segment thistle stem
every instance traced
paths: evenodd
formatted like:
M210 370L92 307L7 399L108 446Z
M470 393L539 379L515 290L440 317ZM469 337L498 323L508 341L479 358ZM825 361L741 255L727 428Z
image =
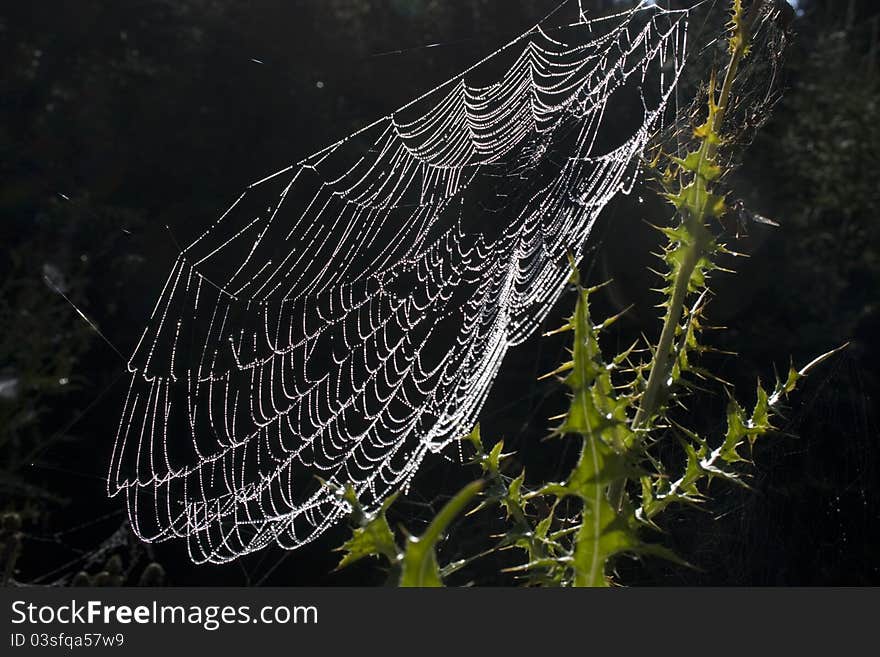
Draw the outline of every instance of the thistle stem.
M691 242L686 249L683 260L673 283L673 288L661 335L651 366L648 382L633 424L634 428L645 428L658 409L662 392L666 389L672 363L672 348L677 327L681 319L689 282L696 267L709 248L711 236L706 226L708 193L706 181L695 175L697 201L695 213L684 216L683 221L690 234ZM717 103L717 109L711 118L711 134L719 134L723 124L733 84L752 37L752 29L761 11L765 0L755 0L742 24L735 26L736 45L732 50ZM714 139L703 138L699 154L700 162L711 161L717 153L718 145ZM710 88L710 94L715 95L715 88ZM716 102L713 96L709 102Z

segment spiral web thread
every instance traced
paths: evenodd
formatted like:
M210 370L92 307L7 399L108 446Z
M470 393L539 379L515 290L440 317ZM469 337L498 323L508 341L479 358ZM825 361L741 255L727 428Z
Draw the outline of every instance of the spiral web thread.
M475 66L386 117L247 188L224 214L179 254L128 366L131 376L108 475L108 494L124 493L133 530L146 542L185 536L194 562L226 562L274 543L291 550L314 539L351 509L334 491L350 483L367 509L375 509L391 492L407 486L426 454L439 451L472 428L508 348L526 340L543 320L567 283L569 251L577 258L597 216L612 197L631 188L645 144L659 125L684 63L687 12L663 10L645 3L631 11L588 21L580 11L578 21L550 30L539 24ZM632 88L636 119L623 144L600 148L602 126L618 119L610 114L610 100Z

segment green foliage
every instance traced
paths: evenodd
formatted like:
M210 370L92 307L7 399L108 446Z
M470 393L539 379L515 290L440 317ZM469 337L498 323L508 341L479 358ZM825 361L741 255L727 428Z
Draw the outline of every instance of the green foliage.
M387 499L379 510L375 513L364 517L362 524L354 529L352 538L345 542L339 549L345 553L337 567L339 569L354 563L367 556L384 556L389 562L394 563L400 558L394 535L386 519L386 512L398 495L393 495ZM345 497L353 506L357 504L353 489L349 487L345 493Z
M647 539L657 527L656 518L672 504L696 504L706 502L708 481L716 477L740 484L744 481L736 466L748 460L742 450L773 430L771 421L779 406L805 374L835 352L829 352L799 370L793 369L768 392L759 382L755 404L749 413L732 397L726 413L727 429L714 450L707 439L673 421L667 413L659 411L651 420L652 431L636 428L632 421L639 403L637 367L628 367L630 350L607 362L603 357L599 336L616 318L594 325L589 313L589 296L597 289L578 286L574 315L561 330L573 332L572 359L558 370L570 392L570 404L553 434L562 439L578 438L582 444L579 459L564 481L548 483L527 492L524 471L512 479L502 473L507 459L501 440L486 452L479 425L464 439L475 450L472 462L480 467L484 478L465 487L443 508L420 538L408 537L403 549L399 548L385 516L392 499L374 514L362 514L349 488L344 495L363 522L341 549L345 552L340 568L369 555L384 557L395 573L399 586L442 586L442 575L455 571L461 564L440 568L435 547L453 520L466 508L475 494L484 488L485 496L478 509L499 507L510 524L494 549L516 548L523 552L524 562L510 571L524 576L530 585L559 586L606 586L613 582L609 571L614 559L621 554L656 556L683 564L687 562L663 546ZM653 444L675 438L686 457L679 477L673 481L665 467L653 454ZM574 518L562 519L555 511L570 498L581 506ZM536 507L550 509L542 517L531 510ZM628 377L622 385L615 384L615 375ZM637 495L629 485L630 481L641 484Z
M570 406L556 432L560 435L576 434L582 438L580 459L563 486L553 488L552 494L559 498L573 496L582 502L581 518L570 557L571 572L569 578L575 585L602 586L606 584L605 565L613 555L632 549L639 544L635 531L635 519L628 504L615 503L608 495L609 490L636 471L629 457L636 437L628 424L627 408L633 397L617 395L611 377L613 366L604 362L598 339L598 328L592 325L589 310L589 294L594 290L584 289L578 285L578 299L570 323L574 335L571 372L563 381L570 391ZM574 280L579 278L575 268Z
M421 537L408 536L401 560L401 572L399 586L404 587L442 587L442 581L435 548L453 520L464 511L473 498L483 488L483 482L478 480L466 486L449 501L435 517Z
M768 390L758 381L754 403L747 407L737 399L731 387L698 363L700 355L712 349L701 344L710 273L721 270L718 259L734 253L720 242L723 221L729 210L721 183L730 169L729 156L721 151L734 141L725 136L725 118L742 60L748 55L764 2L752 2L746 10L740 0L734 0L728 29L729 63L720 89L713 74L707 87L706 119L692 131L692 143L683 157L658 152L651 164L663 194L675 210L675 225L659 227L666 240L661 256L663 327L658 340L639 353L633 347L608 357L600 340L618 316L595 323L590 314L590 297L598 288L584 288L573 260L571 281L577 293L574 312L565 325L551 333L572 333L570 359L551 372L569 391L569 404L552 433L557 439L579 441L579 458L564 480L529 487L524 470L512 478L504 473L509 459L500 440L487 452L478 426L462 440L471 445L483 478L463 490L438 514L421 539L408 539L405 550L398 549L384 515L387 506L368 518L347 544L343 565L369 554L382 554L401 569L400 585L433 586L442 584L434 545L486 480L485 496L478 508L502 510L508 525L491 550L518 549L521 563L508 570L531 586L606 586L615 583L614 566L620 555L661 557L682 564L687 563L656 540L664 512L675 507L709 502L709 484L717 479L745 486L753 444L774 432L774 422L784 401L808 372L839 350L829 351L798 370L793 367ZM720 383L729 400L723 418L724 434L715 436L690 425L686 406L708 393L696 384L704 379ZM671 465L667 445L678 445L680 461Z
M388 563L400 587L443 587L442 573L437 560L436 549L453 520L463 512L483 487L483 482L478 480L464 487L443 507L420 537L407 534L403 548L398 547L397 541L387 521L386 512L397 496L390 497L376 513L364 514L351 487L346 488L342 495L343 499L350 504L355 514L361 517L360 526L354 529L352 537L339 550L345 553L337 568L342 568L368 556L382 556Z

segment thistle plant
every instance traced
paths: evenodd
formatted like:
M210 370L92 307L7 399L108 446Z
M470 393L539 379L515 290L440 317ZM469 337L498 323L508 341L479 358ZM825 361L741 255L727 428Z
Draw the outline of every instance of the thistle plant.
M829 351L800 368L792 367L769 388L758 381L753 405L739 402L728 384L718 381L729 398L722 425L727 426L722 435L710 436L690 425L684 408L703 392L694 379L714 380L712 373L698 364L700 355L711 348L701 344L711 275L720 268L719 259L735 254L724 244L723 220L730 210L722 182L732 166L725 150L733 144L729 121L734 89L758 27L773 9L772 3L756 0L746 9L741 0L732 0L727 35L728 59L720 84L714 71L707 84L704 117L693 130L684 153L667 154L660 146L648 166L675 213L672 225L657 227L664 237L662 283L663 323L659 338L645 349L636 344L623 352L607 356L601 341L620 315L596 322L590 313L590 297L602 286L586 287L573 260L571 282L576 292L574 312L564 325L551 333L571 334L570 359L546 376L557 377L570 393L568 407L555 420L554 437L577 442L579 457L563 480L531 486L522 470L515 477L505 474L509 457L501 441L486 449L479 426L464 439L482 478L459 492L437 516L420 539L407 538L402 549L384 516L389 502L373 517L362 514L353 538L345 544L341 567L368 555L381 555L392 565L392 579L403 585L437 585L463 561L441 568L434 547L451 522L481 490L478 509L495 508L503 512L508 524L491 550L514 549L522 554L519 564L507 570L525 584L557 586L607 586L614 583L614 561L621 555L653 555L683 564L687 561L656 540L664 515L681 506L709 503L708 484L715 479L746 486L750 450L758 439L772 434L783 403L810 371L838 350ZM667 445L679 445L680 462L669 465ZM355 510L358 504L349 491L347 500Z
M350 487L341 492L342 498L351 505L359 525L354 531L352 536L339 550L345 553L337 568L342 568L369 556L381 557L389 567L391 579L402 587L442 587L442 574L437 560L436 547L451 523L468 505L474 497L483 487L483 481L478 480L465 487L444 506L421 536L406 535L404 546L400 547L386 517L386 512L397 496L390 496L376 513L366 515ZM455 569L454 565L445 569L446 574Z

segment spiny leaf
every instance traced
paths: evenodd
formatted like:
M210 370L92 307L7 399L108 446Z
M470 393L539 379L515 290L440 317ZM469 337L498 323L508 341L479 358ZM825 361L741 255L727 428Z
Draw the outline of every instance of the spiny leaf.
M702 496L697 485L705 473L702 465L708 450L704 441L701 441L696 448L690 441L681 440L686 453L686 461L685 472L681 480L680 488L688 500L693 500L700 499Z
M505 509L507 518L509 518L516 513L520 513L524 512L524 502L522 494L522 489L525 477L525 469L516 478L511 481L507 488L506 494L501 501Z
M469 434L464 438L467 440L473 445L478 455L484 455L484 449L481 437L481 428L479 423L477 423Z
M387 521L386 511L395 500L398 494L394 494L387 499L375 514L367 516L363 525L354 529L352 537L336 550L346 552L335 569L339 570L368 556L385 556L391 564L396 563L400 556L394 535Z
M504 445L503 441L498 441L493 447L489 454L485 457L483 465L484 471L491 474L497 474L500 470L500 464L502 457L502 452Z
M759 381L757 387L756 403L752 415L750 424L752 428L763 433L771 429L769 409L769 396ZM758 434L751 435L749 440L753 443Z
M711 119L694 129L693 135L701 141L715 146L719 146L723 144L723 139L713 128Z
M728 405L727 416L727 429L720 453L723 460L728 463L747 461L738 452L739 447L747 436L747 431L745 414L742 408L735 400L731 399Z
M793 391L796 387L800 379L807 375L810 371L834 355L840 352L848 347L850 343L848 342L841 346L824 353L815 358L799 370L795 369L793 365L790 368L785 382L778 380L773 393L770 397L768 403L771 407L776 405L781 399Z
M604 488L596 485L594 494L584 506L584 516L577 534L573 556L574 584L578 586L608 586L605 570L609 559L614 555L635 549L641 544L633 527L624 513L619 513L611 504L604 494Z
M746 30L742 0L733 0L731 15L731 19L729 24L730 30L729 44L728 45L730 53L735 53L738 49L743 49L747 55L749 38ZM753 0L756 2L763 2L763 0Z
M481 479L466 486L449 501L434 518L421 537L409 537L401 561L400 587L438 587L443 586L436 554L436 546L450 524L465 508L476 494L482 490L484 483Z
M672 158L681 168L705 179L706 181L711 182L719 178L722 172L722 168L711 158L707 157L704 151L702 149L691 151L684 159L678 158Z

